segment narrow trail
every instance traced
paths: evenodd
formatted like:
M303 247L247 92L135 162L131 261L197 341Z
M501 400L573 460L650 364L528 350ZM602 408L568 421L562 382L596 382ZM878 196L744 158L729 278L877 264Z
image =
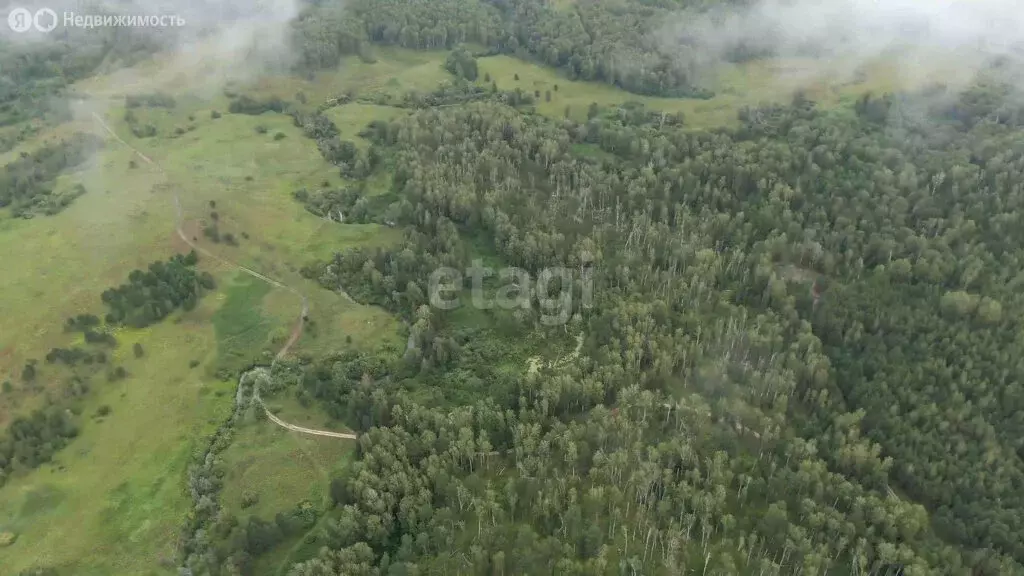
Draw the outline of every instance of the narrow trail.
M196 244L184 231L184 216L179 193L172 187L173 198L176 210L176 219L175 228L178 236L183 242L198 253L230 268L234 268L265 282L274 287L288 291L301 299L301 313L288 339L275 356L270 368L271 373L278 362L285 357L291 348L302 335L309 310L308 298L295 288L241 265L226 259ZM258 378L253 390L253 397L260 405L269 419L276 424L288 430L310 435L357 440L357 435L349 433L341 433L302 427L283 421L268 410L259 395ZM118 135L96 112L92 112L93 117L109 136L131 151L149 165L168 178L168 171ZM341 294L351 302L352 298L343 290Z
M266 411L268 418L275 423L289 430L311 435L355 440L359 437L353 433L348 433L332 432L307 428L288 423L282 420L270 412Z

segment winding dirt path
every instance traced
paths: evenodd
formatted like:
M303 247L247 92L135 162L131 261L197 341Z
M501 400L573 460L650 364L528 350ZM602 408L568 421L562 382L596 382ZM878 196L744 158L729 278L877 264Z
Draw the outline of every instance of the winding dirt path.
M284 421L265 409L265 412L269 419L280 426L293 431L311 435L357 440L358 436L353 433L348 433L332 432L301 427Z
M184 216L178 191L172 187L174 204L176 209L176 231L181 240L198 253L230 268L234 268L278 288L292 293L301 299L301 313L288 339L276 355L270 367L270 373L279 360L283 359L302 335L309 310L308 300L306 296L294 288L251 269L226 259L198 245L190 239L183 229ZM357 440L357 435L350 433L343 433L312 429L298 426L282 420L268 410L259 395L258 380L254 386L253 398L260 404L268 418L277 425L289 430L310 435ZM165 176L170 176L161 166L118 135L96 112L92 112L92 116L112 138L130 150L149 165ZM344 297L352 301L348 294L342 291Z

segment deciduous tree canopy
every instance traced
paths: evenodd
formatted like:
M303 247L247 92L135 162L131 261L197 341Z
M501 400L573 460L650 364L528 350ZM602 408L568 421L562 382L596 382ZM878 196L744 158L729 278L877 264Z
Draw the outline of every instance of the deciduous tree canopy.
M365 198L362 187L298 195L316 210L358 214L361 221L394 221L406 231L400 248L346 251L305 272L324 286L391 309L407 320L410 333L405 353L350 354L281 369L279 384L303 398L318 398L332 415L361 430L358 462L331 486L336 507L320 534L326 547L291 574L482 573L808 574L869 573L901 565L908 574L1009 574L1024 571L1024 436L1019 283L1023 244L1018 170L1024 149L1019 135L993 112L967 124L941 110L925 123L878 123L872 115L822 112L800 97L792 105L744 109L738 130L693 133L677 119L633 105L597 111L586 124L550 120L492 101L424 110L364 130L394 177L387 201ZM428 306L430 273L442 266L464 269L479 252L534 273L556 265L592 273L594 299L588 308L575 292L567 326L542 327L536 294L527 310L485 313L494 326L482 328L459 314ZM581 336L577 358L536 369L499 369L528 334L557 346L569 333ZM199 547L188 564L204 574L242 565L238 554Z

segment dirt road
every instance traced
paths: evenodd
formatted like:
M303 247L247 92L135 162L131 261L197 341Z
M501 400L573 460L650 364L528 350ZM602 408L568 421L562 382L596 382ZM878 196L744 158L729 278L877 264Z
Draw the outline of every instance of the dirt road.
M263 281L274 287L288 291L296 295L301 301L301 312L288 340L277 353L270 368L271 372L278 361L285 357L291 348L301 337L309 310L308 299L295 288L246 267L223 258L196 244L183 230L184 216L179 194L175 188L171 187L176 211L176 232L183 242L198 253L231 268L234 268ZM258 401L266 414L271 421L289 430L311 435L349 439L357 439L355 434L334 432L307 428L288 423L280 419L269 411L259 397L258 382L254 386L253 398ZM133 152L146 163L167 177L168 173L157 163L120 137L96 112L91 112L94 118L109 136ZM351 301L347 293L341 293Z
M298 432L311 435L348 439L355 440L359 437L355 434L349 433L331 432L306 428L285 422L270 412L266 411L268 418L275 423L287 429Z

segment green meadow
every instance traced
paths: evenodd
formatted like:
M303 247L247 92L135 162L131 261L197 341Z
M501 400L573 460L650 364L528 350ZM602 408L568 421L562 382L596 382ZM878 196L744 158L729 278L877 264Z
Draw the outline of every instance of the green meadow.
M225 470L223 500L225 508L243 520L252 514L270 522L276 514L307 503L322 511L329 494L329 484L333 473L346 462L346 456L355 449L355 442L329 438L299 435L259 420L250 420L238 426L232 444L222 455ZM244 502L246 497L253 497L256 501L252 504Z
M500 90L521 89L524 93L534 95L536 112L554 118L569 117L578 121L586 120L589 107L593 102L602 107L612 107L628 102L639 102L653 110L684 113L686 125L698 129L735 126L740 108L766 103L788 103L798 89L821 106L830 107L849 102L867 91L882 93L899 89L915 89L924 87L936 75L922 73L908 74L885 63L852 63L846 66L832 62L827 68L822 62L809 59L782 59L767 61L753 61L738 65L724 65L706 72L705 82L716 94L709 99L686 99L640 96L603 83L571 80L556 70L505 55L478 58L479 75L476 84L487 88L493 81ZM546 96L548 91L552 97L549 102Z
M8 483L0 492L0 530L18 534L16 544L0 550L0 563L7 574L40 565L58 567L63 573L89 575L169 573L173 565L176 538L189 503L185 487L185 468L194 451L202 451L207 437L230 410L234 382L209 378L204 369L212 360L217 341L209 323L198 320L210 307L204 306L191 318L182 318L180 323L169 321L123 339L122 347L132 340L145 343L147 357L125 361L130 377L117 383L99 382L83 404L80 435L51 462ZM109 407L109 414L99 417L101 406ZM192 362L200 360L201 364L189 370Z
M48 395L56 397L64 375L45 365L35 386L20 383L21 367L31 358L41 359L50 348L74 343L62 329L66 317L85 312L103 315L100 293L124 281L129 272L188 249L175 233L174 193L180 194L187 232L209 251L296 287L309 296L311 327L293 350L301 354L322 354L352 346L369 349L384 343L400 343L399 321L379 309L358 305L299 276L302 266L348 246L389 244L399 240L398 231L377 226L329 223L307 212L291 197L295 189L342 181L287 116L270 113L259 116L228 114L225 96L202 98L178 91L175 109L134 109L139 121L157 126L156 136L135 139L124 119L123 99L99 78L81 85L79 94L94 96L76 122L45 131L4 155L7 160L74 131L103 132L88 112L96 109L119 135L164 168L165 173L151 167L112 139L85 165L58 178L58 188L83 184L89 191L58 215L24 220L0 212L0 245L5 251L5 273L0 276L0 377L15 384L12 392L0 394L0 424L43 404ZM0 550L0 566L13 573L36 566L52 566L68 574L173 574L177 536L190 507L185 477L188 461L231 410L235 381L229 372L266 359L285 341L300 312L300 299L208 258L201 258L200 268L214 273L218 285L193 312L176 314L145 330L120 330L113 359L130 374L114 384L98 376L80 407L80 434L47 465L19 473L0 490L0 531L17 534L15 543ZM351 449L351 442L320 438L305 439L260 421L243 430L227 457L253 463L231 478L246 486L255 478L267 481L263 506L269 515L309 498L322 509L327 472ZM232 233L239 245L212 242L201 231L212 222L214 211L221 234ZM328 94L336 87L328 76L306 87L311 94ZM357 132L361 116L373 120L371 111L353 111L344 129ZM146 350L144 358L133 358L132 345L137 342ZM267 94L261 84L245 93Z

